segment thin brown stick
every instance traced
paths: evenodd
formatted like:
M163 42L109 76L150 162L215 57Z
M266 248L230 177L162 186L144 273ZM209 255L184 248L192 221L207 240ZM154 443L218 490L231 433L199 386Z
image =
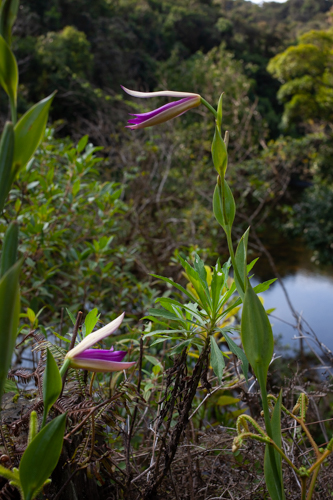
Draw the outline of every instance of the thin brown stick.
M83 314L80 310L77 315L76 321L74 327L72 336L69 348L69 350L73 349L74 347L77 335ZM67 369L62 378L62 389L61 393L59 397L61 397L63 392L66 380L68 370Z

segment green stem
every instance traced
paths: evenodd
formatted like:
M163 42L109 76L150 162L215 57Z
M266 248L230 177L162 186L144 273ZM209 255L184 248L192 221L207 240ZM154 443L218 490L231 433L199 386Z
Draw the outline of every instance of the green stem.
M9 97L10 105L11 115L11 119L14 126L16 125L17 119L17 111L15 102L13 98Z
M315 470L313 474L308 492L308 494L306 500L311 500L313 495L314 489L318 474L320 470L320 464Z
M293 468L295 472L299 475L299 471L297 468L291 461L284 453L276 444L273 440L271 440L270 445L271 446L275 448L275 449L290 466L291 467Z
M60 374L62 378L66 373L69 368L70 364L70 360L68 359L69 358L65 359L63 364L61 368L60 369Z
M307 478L305 477L301 477L301 500L306 500L306 484Z
M310 474L315 470L317 466L320 466L323 461L329 456L331 452L330 450L326 450L321 456L309 470L308 468L308 471Z
M262 399L262 403L264 414L264 419L267 433L270 438L274 442L272 431L268 401L267 396L266 385L266 381L261 368L257 376L261 391ZM273 475L274 473L274 478L276 485L280 485L280 490L283 495L283 487L281 483L281 479L279 474L275 456L273 446L269 446L268 449L270 460L272 467Z
M207 107L209 109L216 119L217 119L217 113L215 109L202 97L201 98L201 103Z

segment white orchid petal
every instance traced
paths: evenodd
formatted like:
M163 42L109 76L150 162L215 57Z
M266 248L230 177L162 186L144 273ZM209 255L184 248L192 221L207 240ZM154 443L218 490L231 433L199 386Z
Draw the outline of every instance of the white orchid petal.
M67 353L66 358L73 358L111 334L118 329L122 322L124 317L125 312L121 314L121 315L111 322L100 329L90 334L86 337L75 347Z
M135 91L128 89L123 86L121 86L124 91L128 94L134 97L143 98L148 98L161 96L170 97L178 97L182 98L189 97L200 97L200 95L195 93L183 92L172 91L164 90L166 91L147 92L143 92Z

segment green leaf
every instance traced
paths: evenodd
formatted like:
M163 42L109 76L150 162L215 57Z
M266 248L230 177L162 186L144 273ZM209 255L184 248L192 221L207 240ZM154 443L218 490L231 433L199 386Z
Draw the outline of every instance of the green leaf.
M259 293L261 293L269 289L270 285L276 281L277 279L278 278L273 278L275 279L268 280L254 287L254 291L258 294Z
M274 448L275 461L280 479L280 483L276 485L274 474L272 468L268 446L266 444L264 460L264 469L266 484L268 490L272 500L284 500L285 496L283 487L282 464L282 457ZM272 437L277 446L281 449L282 444L281 431L281 407L282 393L280 393L271 416L272 433Z
M223 96L223 92L220 96L218 103L217 111L217 115L216 124L217 128L221 135L222 119L222 110Z
M259 259L260 258L256 258L247 265L247 274L251 271L254 266Z
M73 324L74 326L76 322L75 318L71 312L66 308L67 313L69 316Z
M187 311L191 317L195 317L198 321L200 326L204 325L203 319L207 316L197 310L197 304L191 304L193 303L186 304L182 304L175 300L163 297L156 299L156 302L160 303L161 305L167 309L168 309L171 313L174 312L166 307L169 303L171 306L175 306L181 310ZM195 324L199 324L194 322L193 322Z
M17 394L19 394L16 383L12 380L7 379L5 380L4 389L4 393L13 392Z
M12 355L15 345L19 322L20 306L19 279L22 264L22 260L19 260L15 265L10 268L0 280L0 400L3 393L4 385L11 362Z
M56 401L61 393L62 387L62 380L57 364L48 348L47 353L46 367L44 372L43 381L43 397L44 407L43 420L42 427L44 427L48 413L52 406Z
M64 341L68 343L70 343L70 339L68 339L63 336L62 336L55 331L52 332L53 334L54 335L61 340Z
M11 41L11 31L17 15L19 4L19 0L3 0L1 5L0 12L0 35L5 39L10 47Z
M81 153L85 148L87 144L89 135L85 135L80 139L76 148L78 153Z
M151 347L155 345L166 341L166 340L170 340L172 338L170 337L163 337L161 338L160 338L156 340L151 344L150 343L150 347Z
M12 174L14 179L16 175L28 162L32 158L44 135L48 117L49 109L55 94L55 92L33 106L23 115L14 128L15 134L15 144L13 166L13 170Z
M85 336L89 335L93 330L95 327L99 319L100 315L99 313L98 315L98 310L99 309L95 308L93 310L88 313L85 319L85 328L86 326Z
M212 149L211 149L214 166L220 177L222 182L223 182L226 170L227 169L228 157L226 146L221 136L221 133L218 127L216 126L214 135L212 143Z
M226 275L223 268L221 268L219 260L213 270L212 280L211 284L212 306L214 317L219 312L218 307L221 297L222 291L226 284L228 275L228 270ZM228 262L230 268L230 258Z
M180 319L178 316L170 312L163 309L149 309L148 312L149 315L153 316L160 317L171 320L175 321L179 321Z
M52 473L58 462L62 449L66 420L66 414L62 414L54 419L43 428L31 442L25 451L21 459L19 470L20 480L24 495L25 500L32 500L37 493Z
M214 191L213 198L213 210L215 217L224 230L226 232L230 231L235 217L236 208L234 198L229 186L225 180L223 180L224 186L224 190L222 190L222 184L217 184Z
M143 339L151 337L158 335L168 335L176 333L183 333L184 331L185 330L175 329L177 330L172 329L168 329L166 330L154 330L147 333L143 335Z
M247 383L248 381L248 377L249 365L248 360L245 354L242 349L238 347L236 343L223 331L222 333L226 341L231 352L237 356L237 358L241 360L242 364L242 370L246 380Z
M239 398L237 398L230 396L225 395L220 397L219 398L216 403L217 405L222 406L235 405L241 401Z
M207 272L205 268L205 265L203 261L197 253L195 253L194 256L194 268L198 274L199 278L201 278L202 282L205 283L207 288L208 288L207 281Z
M170 284L186 295L190 300L194 301L199 304L200 304L196 297L193 296L193 295L180 285L171 280L171 279L163 277L163 276L152 274L150 274L150 275L163 281L169 284Z
M27 316L30 322L31 323L33 324L35 322L36 318L36 316L33 310L29 308L27 308Z
M247 278L247 283L242 312L241 325L241 338L245 353L258 379L259 369L261 370L265 381L267 377L268 368L272 358L274 347L274 340L271 325L264 308L260 300L253 289Z
M214 336L210 336L211 342L210 340L211 350L211 363L213 370L215 374L218 378L219 384L221 384L223 373L225 367L225 363L223 355L220 349L215 340Z
M250 228L248 228L245 232L240 240L236 250L235 261L238 273L234 272L234 277L238 292L242 299L244 300L245 285L246 281L247 273L247 248L249 232Z
M1 138L0 145L0 212L2 212L4 205L11 187L11 173L14 154L14 140L15 142L14 129L12 122L6 122Z
M203 280L196 269L192 268L190 264L179 255L178 257L185 271L190 282L193 286L198 295L200 300L199 305L208 311L211 309L211 300L206 280Z
M17 260L18 236L19 231L18 229L18 225L16 222L12 222L7 229L4 238L1 256L0 271L0 277L4 276L7 271L14 265Z
M144 355L145 359L155 366L156 365L161 365L161 362L155 357L148 355Z
M0 84L8 95L13 104L16 105L17 94L18 80L18 72L17 63L15 57L4 38L0 34Z

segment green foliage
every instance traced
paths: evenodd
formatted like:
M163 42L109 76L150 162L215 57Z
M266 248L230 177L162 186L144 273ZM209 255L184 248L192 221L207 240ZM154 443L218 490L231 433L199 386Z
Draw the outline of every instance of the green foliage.
M211 353L211 363L214 373L217 375L219 384L221 384L222 379L225 366L225 363L223 355L213 335L210 337Z
M61 393L62 385L62 381L59 370L57 364L52 355L50 351L47 348L46 361L46 365L43 378L43 401L44 407L43 420L42 427L44 427L48 413L52 406L56 401Z
M9 190L11 186L11 181L10 183L14 151L14 142L15 140L13 124L11 122L7 122L2 133L0 143L0 211L2 211L6 200L8 195Z
M274 476L268 448L269 445L266 445L265 451L264 464L264 468L266 485L272 499L273 500L279 500L285 498L284 491L281 490L274 480ZM272 437L277 446L281 449L282 445L281 426L281 415L282 393L280 393L273 410L271 418L272 432ZM279 472L280 480L280 484L283 485L282 468L282 459L280 454L275 450L274 451L275 460Z
M16 104L17 95L18 79L18 74L17 63L15 57L6 42L4 38L0 34L0 84L5 91L8 95L12 103Z
M214 166L221 179L224 179L228 161L227 149L225 144L221 136L220 130L216 127L212 144L212 155ZM221 119L223 117L220 117L220 121Z
M283 124L286 128L293 122L304 122L316 120L323 120L328 123L332 120L333 106L333 90L332 55L333 32L331 28L327 31L311 31L299 37L298 45L289 47L282 53L275 56L268 65L268 71L283 84L278 93L278 97L281 101L286 103L283 118Z
M19 4L19 0L3 0L0 7L0 34L5 40L10 47L11 43L11 39L12 35L11 31L17 15Z
M217 184L214 191L213 200L213 211L216 219L226 233L230 232L235 218L236 208L234 198L229 186L224 178L222 181ZM224 189L222 189L222 182L224 186L223 185Z
M15 126L14 130L15 134L15 144L12 171L12 182L15 178L15 177L29 161L34 154L44 135L45 129L47 123L49 110L54 96L54 93L33 106L23 115Z
M61 80L70 77L80 78L88 76L91 70L92 56L90 52L90 44L87 40L86 35L72 26L66 26L63 30L58 33L54 32L49 32L45 35L39 37L36 47L37 54L40 60L42 65L45 69L45 77L51 78L53 84L57 87Z
M149 327L143 338L152 337L158 338L151 345L153 346L161 342L170 341L177 344L171 348L171 353L178 354L184 347L191 355L190 348L199 352L209 340L211 352L211 364L220 384L225 366L224 355L220 348L219 343L226 340L230 349L242 362L243 370L246 378L248 365L243 351L227 336L223 337L226 332L232 332L232 327L228 322L228 318L238 313L237 305L241 302L231 298L235 290L234 282L230 287L228 280L230 262L225 263L222 267L218 261L215 267L211 269L200 259L199 255L195 254L193 268L187 260L179 257L189 283L186 289L166 278L159 276L154 276L174 286L192 301L185 303L166 297L158 298L157 301L164 309L149 309L149 315L144 318L150 320L156 328Z
M19 261L10 268L0 280L0 400L2 396L7 375L11 362L12 356L16 341L17 331L19 325L20 303L19 280L20 270L21 272L22 261Z
M0 270L0 277L3 277L8 270L14 265L17 259L18 241L18 237L19 233L18 226L16 222L12 222L9 226L6 232L4 237L1 255Z
M21 487L23 491L25 500L33 500L37 495L51 474L58 462L62 448L64 432L66 423L66 414L62 414L54 419L44 427L30 443L24 453L21 459L19 469L19 478Z
M6 218L14 218L20 223L20 250L26 254L22 276L22 299L24 304L36 312L44 306L43 318L60 314L61 307L68 307L75 312L81 308L91 310L95 305L108 313L130 307L131 315L140 317L146 304L150 304L154 295L146 283L138 281L132 271L135 261L137 249L127 250L123 244L127 234L126 205L121 199L123 186L116 182L102 180L96 168L103 160L96 155L99 149L89 144L82 150L84 144L81 140L77 148L69 140L53 140L52 131L48 131L45 141L31 162L22 171L11 192L5 211ZM0 231L4 234L7 229L7 222L3 217L0 221Z
M273 355L274 345L272 330L270 323L264 308L260 300L248 281L246 288L242 313L241 330L241 337L244 350L257 378L261 378L262 373L262 381L266 383L268 368Z

